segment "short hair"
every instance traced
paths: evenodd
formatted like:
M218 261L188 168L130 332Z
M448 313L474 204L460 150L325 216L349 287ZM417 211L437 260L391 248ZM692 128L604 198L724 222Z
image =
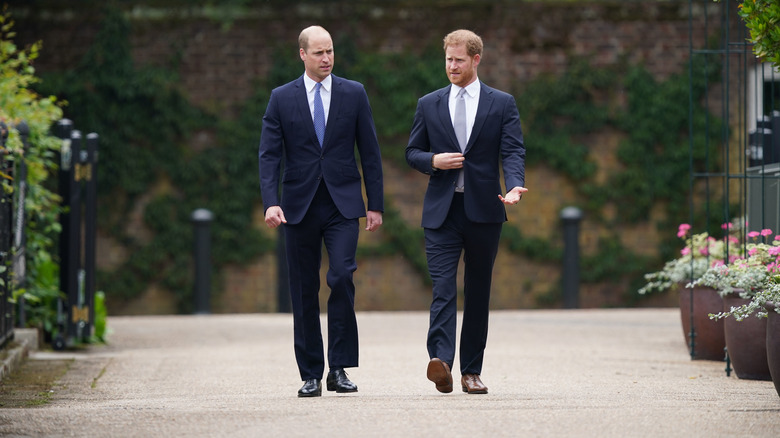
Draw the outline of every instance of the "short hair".
M460 29L452 32L445 36L444 41L443 39L445 52L448 46L465 45L467 53L470 57L474 57L476 55L482 55L483 47L483 43L481 38L473 32L468 30Z
M320 30L326 34L330 35L327 30L320 26L310 26L302 30L300 34L298 39L299 47L305 51L308 49L308 44L310 35L312 31L316 30Z

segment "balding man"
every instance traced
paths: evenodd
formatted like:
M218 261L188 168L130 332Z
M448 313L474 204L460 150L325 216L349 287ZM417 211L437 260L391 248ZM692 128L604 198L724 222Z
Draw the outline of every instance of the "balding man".
M361 83L333 76L334 48L330 34L323 27L313 26L303 30L299 37L299 54L306 70L301 77L273 90L264 117L259 153L259 169L266 224L269 228L284 227L290 290L294 321L294 351L303 385L298 392L299 397L321 396L321 381L325 366L319 304L321 249L324 242L329 262L327 281L330 291L327 307L328 335L328 363L327 390L339 393L357 392L357 387L347 376L344 369L358 366L358 329L354 310L355 292L353 274L357 267L356 256L360 217L367 217L365 230L374 231L382 225L383 199L383 178L380 152L368 97ZM360 170L356 162L355 146L359 154L368 207L363 200Z

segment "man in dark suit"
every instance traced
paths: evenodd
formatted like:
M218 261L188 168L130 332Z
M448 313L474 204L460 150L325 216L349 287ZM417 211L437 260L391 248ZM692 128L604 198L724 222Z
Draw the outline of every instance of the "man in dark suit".
M430 176L422 214L428 265L433 284L433 291L427 345L430 360L427 369L427 376L440 392L451 393L453 383L451 372L454 360L457 318L457 270L460 257L464 252L464 302L459 354L462 390L471 394L486 394L487 388L480 379L487 337L492 270L497 252L502 224L507 218L504 204L516 204L527 190L524 186L524 169L525 151L518 112L514 98L510 95L487 86L478 80L477 71L483 48L481 37L470 31L458 29L444 38L445 66L451 85L431 93L419 99L406 152L407 163L413 168ZM502 165L507 193L505 198L501 193L499 161Z
M361 84L332 75L334 56L333 44L329 33L320 26L303 29L299 38L299 52L306 71L300 78L273 90L264 117L259 153L259 169L266 224L272 229L284 224L284 229L294 322L294 350L299 371L304 384L298 392L299 397L320 396L324 364L319 302L321 250L324 241L329 261L327 283L331 290L327 304L329 372L327 378L327 390L341 393L357 391L357 387L347 376L343 368L358 366L358 333L354 309L355 291L353 274L357 267L355 258L359 231L359 217L367 217L365 230L374 231L382 224L383 200L383 184L380 152L367 94ZM359 152L368 205L366 212L355 152L356 145ZM278 192L281 179L281 200Z

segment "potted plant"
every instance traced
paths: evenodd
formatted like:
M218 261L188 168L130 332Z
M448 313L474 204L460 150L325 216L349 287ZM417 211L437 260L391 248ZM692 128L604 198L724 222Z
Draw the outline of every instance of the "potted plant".
M709 319L708 314L723 310L722 298L714 288L702 285L698 286L693 283L701 277L713 266L723 265L725 260L735 260L741 249L740 242L730 234L734 228L732 224L724 224L725 237L717 239L706 233L687 235L692 227L687 224L680 224L676 235L686 243L678 258L668 261L660 271L646 274L647 284L638 291L641 294L677 289L679 293L679 302L683 333L692 359L723 360L725 344L723 321Z
M767 316L766 333L767 362L772 380L778 396L780 396L780 282L775 278L767 288L757 293L754 297L751 303L760 304L761 307L756 316L761 317L765 311Z
M775 280L778 269L778 255L780 255L780 236L776 236L771 243L764 243L773 233L767 229L760 232L752 232L747 235L752 241L745 246L745 256L732 261L729 265L717 265L710 267L694 284L715 288L723 298L723 310L711 313L710 318L714 320L724 319L724 329L727 351L735 372L740 379L770 380L771 376L767 361L766 337L767 333L767 322L765 318L748 317L755 313L757 317L760 312L755 311L762 301L756 301L756 296L764 297L764 293Z
M743 321L751 316L755 319L764 319L766 328L765 337L766 361L770 376L779 397L780 395L780 303L780 275L775 271L770 277L766 285L763 289L756 291L749 301L739 306L732 307L716 315L711 316L722 318L729 316L736 320Z

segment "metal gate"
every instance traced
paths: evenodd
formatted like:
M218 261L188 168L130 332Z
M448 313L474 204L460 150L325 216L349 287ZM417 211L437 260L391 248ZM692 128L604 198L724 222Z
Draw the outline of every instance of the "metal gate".
M715 236L730 224L740 225L736 231L740 242L746 242L747 232L768 229L780 235L780 72L767 63L760 62L753 53L748 30L738 12L740 1L689 0L690 84L704 79L706 90L704 102L689 102L690 170L690 224ZM708 125L712 123L721 126L719 137L716 144L708 144L705 150L709 151L703 162L694 160L694 136L696 129L692 120L702 116ZM691 315L690 352L693 359L696 350L693 299L691 294ZM720 71L719 81L708 80L712 67ZM691 87L690 96L695 95Z

